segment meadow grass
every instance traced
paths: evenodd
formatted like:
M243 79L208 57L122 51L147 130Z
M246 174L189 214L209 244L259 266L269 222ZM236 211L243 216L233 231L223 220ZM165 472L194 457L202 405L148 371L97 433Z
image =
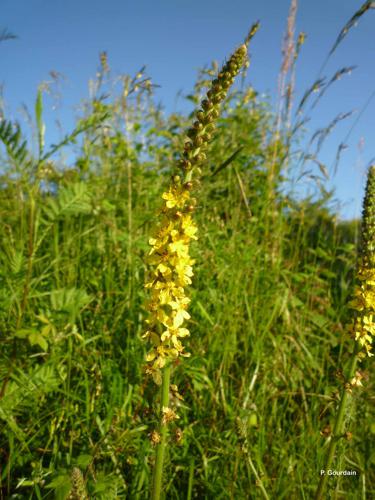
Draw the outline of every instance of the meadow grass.
M103 57L100 75L74 131L63 138L60 145L48 151L43 144L43 97L39 92L36 106L37 154L30 154L13 124L4 120L0 134L3 145L0 202L1 219L0 318L2 337L0 372L0 491L1 498L117 498L148 499L154 462L152 433L158 424L153 384L143 371L147 347L142 340L146 316L144 287L149 236L155 221L155 210L184 144L184 133L193 118L175 114L165 117L153 102L151 81L143 74L123 78L120 90L112 86L107 60ZM202 177L195 217L200 239L191 249L196 263L189 324L191 357L172 364L172 378L184 400L174 398L180 419L170 434L164 468L164 495L172 499L312 498L318 484L342 384L341 370L349 364L352 341L344 332L351 313L346 306L352 293L357 241L357 223L340 223L326 191L317 185L315 198L301 199L288 190L287 180L295 175L291 154L297 137L274 129L278 117L251 87L235 88L226 99ZM368 375L369 360L362 361L364 388L355 392L347 411L351 417L351 439L339 441L334 469L356 469L358 476L329 478L326 498L372 498L375 494L373 437L375 433L374 386ZM211 69L202 73L192 99L198 104ZM58 152L72 143L76 159L69 165ZM110 88L110 98L100 98Z

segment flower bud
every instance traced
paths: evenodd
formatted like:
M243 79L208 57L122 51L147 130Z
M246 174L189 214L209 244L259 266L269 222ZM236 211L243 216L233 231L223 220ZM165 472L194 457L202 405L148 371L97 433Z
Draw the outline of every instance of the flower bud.
M236 63L234 61L232 62L228 65L229 74L230 73L232 74L237 72L239 68L237 63L236 65Z
M196 114L197 119L201 122L203 121L205 117L205 113L201 110L199 110Z
M213 102L215 105L220 103L223 99L224 97L225 96L221 93L217 95L213 98Z
M243 44L237 49L236 53L237 53L242 57L246 55L248 50L247 51L247 46L244 44Z
M191 166L191 161L190 161L187 159L181 159L179 162L180 169L181 168L185 170L189 170L190 169L192 165Z
M202 101L202 105L203 109L208 110L212 108L213 107L213 103L209 100L205 99Z

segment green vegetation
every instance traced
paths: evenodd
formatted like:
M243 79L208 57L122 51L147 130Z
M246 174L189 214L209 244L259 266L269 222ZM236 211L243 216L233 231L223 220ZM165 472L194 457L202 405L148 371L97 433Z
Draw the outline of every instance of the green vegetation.
M194 118L175 114L165 117L153 103L151 81L141 72L133 78L125 76L118 91L112 86L107 60L103 53L94 97L86 103L75 129L49 150L44 144L43 95L39 90L35 108L36 153L23 141L21 128L4 119L0 125L0 139L3 145L0 198L0 318L1 332L0 393L0 498L23 499L114 498L148 499L155 456L153 434L158 425L156 386L145 370L148 347L144 341L147 293L144 288L149 239L160 202L185 142L184 132ZM352 293L356 261L357 223L340 223L332 207L331 196L324 188L324 166L318 163L321 172L313 199L296 196L295 178L304 178L304 161L295 162L300 128L280 127L280 113L289 114L289 101L275 114L251 87L242 86L230 91L217 124L217 132L207 151L194 215L200 238L190 248L195 262L189 325L191 336L185 343L192 357L171 363L171 383L179 388L170 395L179 417L170 427L164 467L164 491L167 499L313 498L325 458L346 369L350 362L353 343L346 329L351 313L346 305ZM365 358L360 365L363 388L354 388L344 418L351 423L337 447L332 469L358 471L356 476L328 477L326 498L371 498L375 496L375 423L374 386L368 375L372 359ZM216 68L201 72L194 93L188 98L198 104ZM58 154L67 148L75 154L71 162Z

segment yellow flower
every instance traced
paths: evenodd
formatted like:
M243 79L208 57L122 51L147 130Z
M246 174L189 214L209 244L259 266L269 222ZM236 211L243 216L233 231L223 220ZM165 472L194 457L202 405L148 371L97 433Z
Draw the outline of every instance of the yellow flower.
M160 263L156 268L156 272L155 274L157 275L159 271L162 275L164 276L162 277L166 277L170 275L171 275L172 271L169 267L162 263Z
M184 257L188 255L188 248L189 248L185 241L181 240L176 240L173 242L169 244L168 248L171 253L175 253L180 257Z
M182 225L181 223L185 235L189 238L194 239L196 240L197 238L195 235L197 231L197 227L195 225L192 220L192 216L188 215L183 218L182 223Z
M375 325L373 321L373 316L371 315L367 316L364 316L363 319L363 327L370 335L374 336L375 334Z
M185 191L179 189L174 186L170 188L168 192L163 193L162 198L167 201L166 202L166 207L170 209L175 207L180 208L182 208L187 200L189 199L189 192L185 190Z
M371 286L375 286L375 269L368 269L364 268L359 271L358 276L359 280L364 281L369 285Z

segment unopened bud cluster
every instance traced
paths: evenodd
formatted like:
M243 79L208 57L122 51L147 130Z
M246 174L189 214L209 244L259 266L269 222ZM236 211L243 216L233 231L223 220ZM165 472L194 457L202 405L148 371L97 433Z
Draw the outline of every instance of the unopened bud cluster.
M211 87L208 91L206 97L201 103L201 108L196 113L196 120L193 125L187 132L187 140L185 143L182 159L180 160L179 165L187 175L187 180L192 175L187 173L203 162L206 158L206 150L215 129L215 122L218 118L220 114L220 104L225 98L229 89L240 70L244 65L247 59L247 48L245 44L239 47L225 64L219 73L216 79L212 81Z

